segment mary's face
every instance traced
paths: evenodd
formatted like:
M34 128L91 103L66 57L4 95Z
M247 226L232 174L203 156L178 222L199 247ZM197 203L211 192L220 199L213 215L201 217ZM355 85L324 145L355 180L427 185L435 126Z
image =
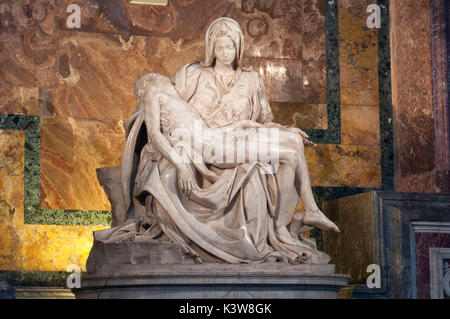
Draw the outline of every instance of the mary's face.
M235 60L236 56L236 50L234 42L228 37L222 37L218 39L217 40L215 44L214 53L214 54L216 58L216 62L225 66L231 66Z

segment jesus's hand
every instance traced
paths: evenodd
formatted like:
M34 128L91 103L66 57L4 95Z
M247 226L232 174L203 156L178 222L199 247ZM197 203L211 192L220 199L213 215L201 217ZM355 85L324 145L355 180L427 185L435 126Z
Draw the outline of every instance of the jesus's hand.
M299 134L302 137L304 145L314 146L318 146L316 144L308 139L309 137L305 132L300 129L296 127L288 127L287 130L291 132Z
M178 186L181 192L187 196L189 198L191 194L193 189L197 189L197 184L194 177L193 173L189 167L188 165L184 164L177 167L178 179Z

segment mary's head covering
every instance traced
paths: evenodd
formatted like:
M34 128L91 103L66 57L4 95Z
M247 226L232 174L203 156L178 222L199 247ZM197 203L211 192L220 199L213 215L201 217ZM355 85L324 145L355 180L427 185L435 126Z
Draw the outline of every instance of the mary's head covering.
M222 37L227 36L234 42L236 49L236 63L235 67L238 67L240 64L242 59L244 48L244 36L242 31L237 21L226 17L222 17L212 22L208 29L206 33L206 47L205 60L202 64L202 66L209 67L213 65L215 57L214 54L214 50L215 44L218 39Z

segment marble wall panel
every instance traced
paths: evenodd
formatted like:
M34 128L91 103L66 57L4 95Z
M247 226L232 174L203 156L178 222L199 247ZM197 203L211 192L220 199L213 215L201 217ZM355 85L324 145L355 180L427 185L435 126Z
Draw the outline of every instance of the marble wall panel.
M342 233L334 233L328 232L324 233L324 251L330 255L332 263L336 265L338 273L348 274L351 276L350 283L355 284L365 284L368 275L366 271L368 265L375 263L374 221L374 202L375 198L373 191L352 196L345 197L330 201L326 201L323 206L324 213L340 227Z
M235 7L229 11L228 15L240 22L247 40L245 63L261 74L267 89L269 99L281 102L298 102L314 104L326 103L326 58L325 35L325 9L324 2L311 0L299 2L289 0L281 2L277 1L259 0L257 1L243 1L241 9Z
M245 64L251 66L253 70L260 73L265 85L266 89L267 98L272 101L283 102L304 102L314 100L316 103L320 103L317 98L313 99L308 95L312 93L302 87L310 86L308 82L303 83L302 60L280 59L251 57L247 57L244 61Z
M379 104L378 60L378 52L377 33L376 29L368 29L366 21L369 14L366 12L368 4L374 3L374 1L358 0L356 1L339 1L339 35L341 93L341 105L366 105L375 106Z
M24 200L23 196L24 192L24 179L23 175L24 169L24 132L13 130L0 130L0 229L0 269L6 270L17 269L21 264L20 256L16 252L21 249L21 239L23 236L23 228L19 226L23 224L24 217L23 214Z
M391 2L391 23L392 80L393 94L395 144L395 167L396 171L395 186L396 190L414 192L436 192L436 187L430 187L429 183L424 183L422 179L410 179L414 176L430 176L435 164L432 92L431 49L430 1L419 0L410 2L398 1Z
M431 0L431 12L432 22L431 35L432 57L433 87L433 98L435 143L436 180L437 192L450 193L450 116L448 100L448 94L450 86L450 75L448 68L450 53L448 48L450 47L450 21L448 11L448 1L444 0Z
M310 0L300 3L293 0L284 1L264 0L219 0L215 1L205 0L173 0L166 6L156 6L131 4L124 0L95 0L91 1L83 0L56 0L60 9L59 16L59 25L62 30L69 30L66 25L66 19L71 14L64 11L69 3L79 4L81 11L81 31L135 35L146 35L154 37L167 37L174 41L181 39L188 42L194 40L203 39L207 28L212 21L222 16L229 16L239 21L247 39L247 50L250 56L297 58L301 59L301 44L302 24L298 23L304 10L309 11L309 31L324 33L324 5L319 1Z
M21 254L22 263L21 270L30 271L67 271L68 265L76 265L80 267L82 271L86 270L85 266L88 255L93 243L93 231L105 229L109 227L99 226L67 226L45 225L25 225L23 239Z
M431 171L427 171L420 173L416 174L412 174L408 176L404 177L397 177L395 183L395 190L399 192L417 192L432 193L436 192L436 178L434 170L429 170Z
M120 166L125 140L122 121L114 120L76 120L72 118L54 117L43 117L41 123L41 208L63 209L94 210L110 210L110 204L96 177L96 168Z
M0 113L36 115L40 114L40 109L39 88L35 87L27 88L29 87L13 87L9 88L5 87L0 89Z
M430 269L430 248L450 248L450 234L443 232L417 232L414 237L416 252L415 250L416 261L415 259L416 267L416 278L417 298L422 299L431 299L431 295L430 286L431 282Z
M56 82L56 58L55 54L56 48L55 31L56 27L55 22L55 6L53 0L46 0L30 1L22 0L14 1L2 0L0 3L0 68L2 76L0 78L0 88L2 89L14 86L34 87L35 86L53 86Z
M341 120L342 140L342 144L349 145L380 145L380 127L379 110L378 106L363 106L343 105L341 108Z
M326 74L327 61L326 60L325 7L325 1L317 0L307 0L302 2L302 14L301 19L303 40L301 49L302 53L303 77L302 81L303 101L311 103L327 103Z
M131 37L126 41L119 35L108 35L79 32L65 32L60 34L58 41L58 59L59 65L57 74L59 85L49 92L49 98L43 111L44 115L51 115L68 116L76 118L105 119L127 119L135 105L135 99L133 95L133 86L137 78L144 73L153 71L147 62L147 42L145 37Z
M65 9L70 4L78 4L81 9L81 31L103 33L111 33L127 35L147 35L159 37L168 37L175 41L179 39L191 40L204 37L204 33L209 24L215 19L223 15L237 1L225 0L214 1L206 0L173 0L166 6L160 6L131 4L126 0L55 0L60 8L58 26L63 30L69 30L65 22L70 15Z
M277 102L271 101L270 105L274 115L274 122L289 126L295 126L301 128L327 129L328 125L327 118L327 104L313 104L291 103Z
M370 187L377 188L381 186L380 147L376 146L332 145L320 144L314 147L305 147L305 155L312 178L312 186L335 186L358 187Z
M179 41L174 41L169 38L164 38L148 37L147 40L148 64L151 65L152 71L158 73L168 76L172 75L183 65L195 61L199 61L203 60L205 51L205 46L203 38L200 38L194 41L187 42Z
M185 1L181 0L171 0L168 6L154 6L130 4L124 0L98 0L94 1L80 0L73 1L64 0L57 1L59 9L59 27L63 30L69 30L66 25L66 19L71 14L64 11L69 3L75 3L80 6L82 19L80 31L87 32L120 34L127 42L130 35L151 36L152 51L155 47L165 55L171 51L170 42L180 51L181 48L194 46L198 49L202 45L207 27L215 19L226 16L236 19L240 24L246 38L245 47L246 65L258 71L262 65L265 72L261 73L268 89L270 97L277 101L291 101L307 103L326 103L326 63L325 40L325 2L316 0L309 0L300 2L293 0L284 1L266 0L222 0L218 1L200 0ZM197 59L203 59L203 50L196 50L196 54L189 54L183 59L183 52L177 52L177 64L173 64L173 59L167 62L161 61L157 64L165 64L164 68L155 67L155 71L171 74L184 63ZM284 63L284 70L275 69L277 63ZM166 38L165 43L159 44L158 38ZM276 76L281 77L281 82L274 80ZM304 37L308 40L305 44Z

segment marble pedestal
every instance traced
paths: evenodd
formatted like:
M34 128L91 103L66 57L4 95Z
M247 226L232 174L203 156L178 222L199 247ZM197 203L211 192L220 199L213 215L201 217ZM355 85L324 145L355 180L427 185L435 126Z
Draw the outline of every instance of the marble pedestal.
M99 298L103 299L114 298L160 298L167 299L178 298L182 299L213 298L328 298L337 298L337 292L348 284L349 276L335 274L335 265L293 265L282 263L244 264L195 264L188 260L183 259L174 264L174 254L176 250L168 244L162 248L154 243L134 243L106 244L96 243L87 263L88 273L81 277L81 288L73 289L76 298ZM161 251L164 258L153 258L155 249Z

